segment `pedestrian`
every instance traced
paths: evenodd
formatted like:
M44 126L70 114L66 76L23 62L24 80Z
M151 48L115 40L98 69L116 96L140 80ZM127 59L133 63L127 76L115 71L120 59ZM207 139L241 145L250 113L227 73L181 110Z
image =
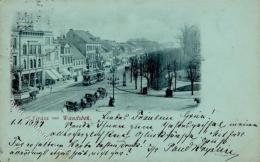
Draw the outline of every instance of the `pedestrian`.
M52 93L52 84L50 87L50 93Z
M114 98L110 97L109 102L109 106L112 107L114 106Z

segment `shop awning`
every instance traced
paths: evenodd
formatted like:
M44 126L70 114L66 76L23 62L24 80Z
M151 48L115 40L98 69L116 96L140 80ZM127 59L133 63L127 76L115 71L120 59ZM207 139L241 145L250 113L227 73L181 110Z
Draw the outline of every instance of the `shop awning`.
M66 69L62 69L61 71L62 75L67 76L72 74Z
M53 72L58 79L62 79L63 77L59 72L53 69L51 71Z
M56 79L58 79L55 74L51 71L50 70L46 70L46 79L58 80Z

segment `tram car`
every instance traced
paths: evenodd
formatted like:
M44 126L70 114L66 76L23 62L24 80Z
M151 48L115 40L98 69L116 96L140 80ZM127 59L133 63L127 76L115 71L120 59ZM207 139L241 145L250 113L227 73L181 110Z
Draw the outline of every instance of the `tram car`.
M100 70L99 70L97 74L97 81L103 81L105 79L105 75L104 71Z
M104 80L105 76L105 75L104 71L99 70L99 71L94 72L88 71L83 72L83 85L87 85L85 86L95 84L97 82Z

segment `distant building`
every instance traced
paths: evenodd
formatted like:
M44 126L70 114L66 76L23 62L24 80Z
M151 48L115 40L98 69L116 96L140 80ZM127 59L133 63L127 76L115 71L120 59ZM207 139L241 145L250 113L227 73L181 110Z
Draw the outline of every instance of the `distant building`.
M141 39L130 39L125 43L129 44L129 45L134 47L134 49L132 49L132 52L136 54L141 54L149 52L157 51L160 50L160 45L159 43L155 41L151 41L144 38L139 38Z
M87 31L80 30L76 30L70 29L68 33L66 34L66 38L70 44L71 43L74 46L85 56L86 60L87 69L91 70L95 70L103 68L102 67L101 46L99 38L94 36Z

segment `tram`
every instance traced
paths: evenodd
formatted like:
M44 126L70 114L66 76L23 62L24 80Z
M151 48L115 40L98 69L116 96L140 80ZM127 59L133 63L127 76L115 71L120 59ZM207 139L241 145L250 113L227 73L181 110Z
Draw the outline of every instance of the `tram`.
M98 71L84 71L83 74L83 85L91 85L97 83L95 82L99 82L105 79L105 75L104 71L100 70L96 70Z

